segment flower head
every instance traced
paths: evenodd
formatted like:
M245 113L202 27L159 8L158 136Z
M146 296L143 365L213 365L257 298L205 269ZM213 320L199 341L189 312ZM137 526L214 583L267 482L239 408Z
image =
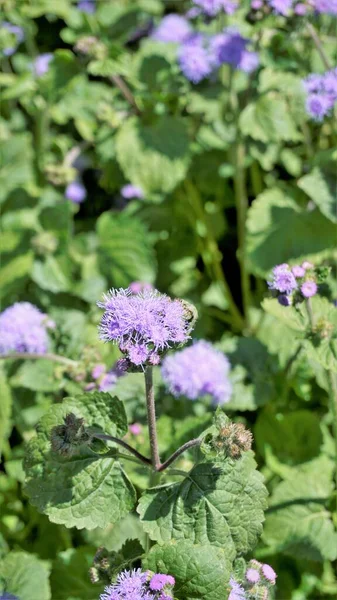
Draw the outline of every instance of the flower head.
M77 4L77 8L82 12L89 14L93 14L95 11L95 0L79 0Z
M115 583L105 589L105 593L100 596L100 600L170 600L172 596L169 596L164 593L158 595L159 592L168 586L173 586L175 582L174 578L169 575L160 574L156 574L151 577L150 572L144 572L140 569L134 569L131 571L126 570L119 574Z
M100 337L105 341L112 341L118 344L120 349L131 362L136 365L144 365L152 356L163 352L173 345L184 343L188 340L190 329L190 316L183 303L178 300L173 300L155 290L142 292L138 294L132 294L128 288L118 290L111 290L98 305L105 310L100 327Z
M49 64L53 58L53 54L51 53L45 53L36 57L34 61L34 71L37 77L41 77L42 76L46 73L48 72Z
M246 596L244 588L232 577L230 579L230 593L228 599L229 600L246 600Z
M313 0L314 7L317 12L321 13L332 14L336 15L337 13L337 0Z
M260 576L259 571L253 568L248 568L246 572L246 578L249 583L256 583L260 580Z
M289 294L297 288L297 283L294 275L290 269L289 265L284 263L275 267L272 271L272 280L268 284L269 288L278 291L282 293Z
M288 306L292 305L292 300L291 296L287 296L286 294L280 294L277 299L280 305L284 306Z
M129 200L136 198L141 199L145 198L144 197L144 193L142 189L138 186L131 184L125 184L121 189L121 194L124 199Z
M142 428L140 424L138 423L134 423L130 425L129 426L129 431L131 434L136 436L140 434L142 430Z
M5 309L0 315L0 355L9 352L39 353L44 354L47 352L49 343L47 332L48 323L47 316L36 307L28 302L19 302Z
M177 397L183 395L192 400L202 396L208 395L212 396L214 402L218 404L223 404L229 401L232 390L232 387L228 377L230 366L228 359L221 351L217 350L208 342L201 340L196 342L191 346L171 356L167 356L163 361L162 374L164 380L172 394Z
M300 289L302 294L305 298L309 298L313 296L317 293L318 289L316 282L311 280L307 280L302 284Z
M152 285L152 284L146 282L138 281L133 281L129 286L130 291L134 294L138 294L138 293L146 291L150 291L154 289Z
M76 204L82 203L85 199L87 194L86 193L86 189L83 184L79 181L72 181L66 188L65 193L65 197L69 200Z
M13 38L13 43L9 46L3 49L3 54L6 56L12 56L15 52L17 48L22 42L25 36L24 34L24 30L20 27L4 20L0 25L0 27L8 31L9 34L12 34Z
M294 0L268 0L268 3L274 11L275 12L284 16L288 16L292 7Z
M234 0L193 0L194 5L200 8L205 15L209 17L214 17L222 11L228 14L233 14L237 8L238 2Z
M178 56L178 60L181 70L187 79L196 84L200 82L211 74L213 69L213 66L209 51L207 46L208 42L207 38L201 34L195 34L182 44L179 50Z
M293 275L297 278L300 278L304 276L305 274L305 269L303 266L295 265L296 266L292 267L292 271Z
M159 574L155 574L151 579L149 585L150 589L156 591L161 591L166 585L173 586L175 583L175 579L171 575Z
M267 564L263 564L261 569L264 577L268 581L273 584L275 584L276 578L277 576L274 570L271 566Z
M11 594L7 592L5 592L0 595L0 600L19 600L19 598L18 597Z
M192 31L191 26L187 19L185 17L175 14L168 14L163 18L158 26L154 31L151 36L155 40L163 42L180 43L184 42L188 38Z

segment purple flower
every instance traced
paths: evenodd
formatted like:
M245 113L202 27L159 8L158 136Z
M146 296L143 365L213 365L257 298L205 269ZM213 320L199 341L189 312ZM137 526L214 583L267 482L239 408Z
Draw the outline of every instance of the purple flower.
M76 204L81 203L85 200L87 193L86 194L86 189L83 184L79 181L78 180L70 183L66 188L65 193L65 197L69 200Z
M292 271L293 275L297 278L300 278L304 276L305 274L305 270L303 266L295 265L296 266L292 267Z
M100 596L100 600L168 600L172 597L163 594L158 595L156 591L160 591L166 585L174 585L175 581L172 576L158 574L151 577L149 572L144 572L140 569L134 569L131 571L126 570L119 574L115 583L105 589L105 593ZM161 581L166 581L162 587L155 587L151 588L151 583L154 580L159 586Z
M258 53L245 50L242 54L242 56L238 66L239 69L247 73L250 73L254 71L258 68L259 64L259 58Z
M208 342L200 340L187 348L174 354L173 356L168 356L164 359L162 369L162 374L164 381L173 395L177 397L183 395L192 400L194 400L201 396L210 395L216 404L224 404L228 402L232 391L232 387L228 377L230 366L228 359L221 351L217 350Z
M156 591L160 591L166 586L174 586L175 582L175 578L170 575L160 574L155 574L151 579L149 585L150 589Z
M277 299L280 305L285 306L290 306L292 303L292 299L285 294L280 294Z
M213 66L207 46L207 38L201 34L195 34L181 45L178 55L178 60L181 70L187 79L189 79L192 83L196 84L200 82L211 74L213 69Z
M28 302L19 302L5 309L0 315L0 354L12 352L37 353L45 354L48 349L49 342L46 330L47 324L47 316L36 307Z
M14 54L17 48L24 39L24 32L22 28L7 21L3 21L0 26L5 29L14 36L13 45L2 50L5 56L10 56Z
M248 568L246 572L246 578L249 583L257 583L260 579L260 575L258 571L258 570L252 568Z
M0 600L19 600L19 598L18 597L11 594L7 592L5 592L0 595Z
M314 267L313 263L312 263L308 261L304 261L301 266L306 270L309 270L314 268Z
M228 63L234 68L238 68L240 64L248 42L248 40L244 38L236 31L228 30L215 36L214 37L211 43L212 49L215 53L214 57L218 64Z
M228 600L246 600L246 596L244 588L232 577L230 579L230 589L231 587L230 593L228 597Z
M304 282L301 286L301 291L302 295L306 298L309 298L313 296L317 293L318 288L316 282L312 281L313 280L309 280Z
M337 14L337 0L313 0L314 7L317 12L322 13L333 14Z
M284 16L288 16L292 7L294 0L267 0L269 4L274 11L275 12Z
M93 14L95 11L95 0L79 0L77 4L77 8L82 12L89 14Z
M148 361L152 355L165 350L175 344L186 343L189 337L190 326L184 305L178 300L173 300L155 290L134 294L128 289L112 290L97 305L105 309L100 326L100 336L102 340L118 343L120 349L130 361L137 365L141 365Z
M332 107L331 101L328 96L322 94L318 94L314 93L309 95L308 96L306 102L306 109L308 114L315 120L320 121L329 113Z
M140 187L132 184L127 184L121 188L121 194L124 199L131 199L136 198L143 199L144 197L144 193Z
M105 373L106 369L106 368L104 364L97 364L92 370L91 375L93 379L98 379Z
M321 121L331 110L337 100L337 69L333 69L322 75L316 74L310 74L303 82L304 87L307 94L306 103L306 109L309 115L317 121Z
M263 0L252 0L251 4L251 8L255 10L258 10L263 7Z
M158 26L154 31L151 37L156 40L163 42L182 43L188 38L192 31L191 26L187 19L185 17L175 14L168 14L163 18Z
M297 288L297 283L295 278L293 274L290 269L288 264L282 264L275 267L272 272L272 281L268 282L268 285L270 289L276 290L282 293L289 294Z
M47 73L49 66L49 64L53 58L53 54L51 53L46 53L38 56L34 61L34 70L37 77L40 77Z
M296 15L300 16L304 16L307 13L309 6L303 3L299 3L294 7L294 11Z
M114 370L112 370L105 374L104 374L102 378L99 383L98 389L103 392L111 390L111 388L113 388L116 383L118 378Z
M275 584L276 578L277 576L275 572L271 566L267 564L263 564L262 567L262 571L263 575L270 583Z
M237 1L231 0L193 0L194 5L200 8L205 15L209 17L214 17L222 11L228 14L233 14L237 8L238 4Z

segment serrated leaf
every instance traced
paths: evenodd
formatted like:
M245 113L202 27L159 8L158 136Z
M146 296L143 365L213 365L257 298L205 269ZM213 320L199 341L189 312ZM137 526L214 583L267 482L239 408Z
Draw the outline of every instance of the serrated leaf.
M126 178L143 189L146 196L171 192L185 176L189 163L189 142L185 124L182 119L165 116L158 120L153 125L143 125L137 118L130 118L121 128L116 137L116 146L117 158Z
M19 600L49 600L51 597L49 582L49 569L48 564L25 552L10 552L0 563L0 592L5 591L16 596Z
M59 262L54 256L48 256L45 261L36 260L33 267L32 276L33 281L43 289L55 293L64 292L69 290L71 286L71 282L67 278L63 271Z
M99 242L99 260L102 271L109 281L115 287L127 287L131 281L138 280L150 282L154 282L155 272L155 262L153 252L146 228L139 220L132 216L132 218L122 214L118 215L106 212L101 215L97 222L97 231Z
M333 463L323 457L306 464L303 468L299 468L276 487L272 495L263 534L264 541L272 547L275 552L280 551L295 557L314 561L335 560L337 556L337 535L334 529L330 514L326 507L330 495L334 489L332 476L333 468Z
M201 545L194 545L190 542L179 540L161 546L155 545L143 561L143 567L156 572L171 574L175 579L174 596L177 600L225 600L231 569L231 561L226 550L205 544Z
M335 167L335 172L325 172L322 168L316 167L307 175L303 177L298 181L298 185L314 202L325 216L334 223L337 223L337 197L336 193L337 187L336 164Z
M89 570L92 565L94 554L94 549L89 547L80 547L78 548L70 548L65 551L60 553L57 558L53 563L53 567L51 575L51 581L52 597L58 600L96 600L98 593L97 586L91 583L89 576Z
M239 122L241 131L244 135L252 137L255 140L266 143L286 140L297 141L301 139L301 135L298 131L290 113L289 107L286 101L281 95L274 92L269 92L259 97L255 103L250 103L241 113Z
M296 259L300 260L314 255L332 250L336 244L336 229L334 224L323 216L319 210L309 211L301 208L290 196L276 188L265 191L256 198L248 211L247 226L247 252L251 265L252 271L264 276L276 265L287 262L291 259Z
M227 459L220 464L204 463L195 466L182 482L150 489L142 495L137 509L141 517L144 529L153 540L164 543L173 539L178 540L187 539L197 544L209 544L226 548L227 557L234 559L235 555L248 552L255 544L262 531L263 513L267 494L262 477L255 469L256 464L251 453L245 453L238 461Z
M70 457L65 457L51 450L50 437L52 427L63 424L65 415L72 413L83 419L86 426L111 435L124 436L127 430L127 423L123 404L116 398L107 393L94 392L73 398L68 398L60 405L53 406L40 421L37 427L37 436L29 442L25 462L25 469L27 477L26 490L32 504L47 515L52 522L64 524L68 527L87 528L104 527L110 523L116 523L133 508L135 500L135 491L118 462L110 455L97 455L86 446L80 446L75 454Z

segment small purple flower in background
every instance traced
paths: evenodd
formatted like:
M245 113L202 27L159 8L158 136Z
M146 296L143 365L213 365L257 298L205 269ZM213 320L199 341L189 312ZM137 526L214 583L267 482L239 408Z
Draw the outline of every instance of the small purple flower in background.
M250 40L242 37L240 33L236 31L228 29L223 32L223 33L215 35L210 41L210 45L213 61L216 66L226 63L231 65L234 69L240 69L248 73L252 72L258 67L259 61L258 55L254 52L247 50L247 46Z
M304 261L301 266L302 266L303 269L308 270L313 269L314 267L313 263L312 263L308 261Z
M186 41L180 47L178 54L178 60L181 70L185 77L195 84L200 83L202 80L211 75L213 69L213 65L211 59L207 46L208 41L205 35L199 34L195 34Z
M138 435L142 432L142 428L140 424L138 423L134 423L130 425L129 426L129 432L133 435L137 436Z
M69 200L76 204L82 203L85 199L87 195L85 186L78 180L70 183L66 188L65 193L65 197Z
M92 370L91 375L94 380L98 379L105 373L106 369L105 365L100 363L101 364L97 364Z
M296 278L300 278L304 276L305 274L305 268L302 266L296 265L291 269L293 274Z
M6 56L12 56L15 52L17 48L22 42L24 39L24 32L22 28L7 21L2 21L0 27L5 29L11 34L15 37L14 44L8 47L3 50L3 54Z
M82 12L89 14L93 14L95 11L95 0L79 0L77 4L77 8Z
M0 354L12 352L35 353L44 354L48 351L49 342L47 332L47 316L36 307L28 302L19 302L5 309L0 315Z
M142 189L138 186L131 184L127 184L121 188L121 194L123 198L128 200L136 198L141 199L145 198L144 197L144 193Z
M309 280L307 281L306 281L302 284L300 289L302 294L305 298L309 298L313 296L317 293L318 289L318 287L315 281Z
M228 14L233 14L238 6L238 2L233 0L192 0L194 5L195 5L201 9L202 13L209 17L214 17L222 11Z
M272 280L268 282L269 288L278 291L282 293L289 294L297 288L297 283L295 278L288 264L284 263L273 268L272 273Z
M286 295L287 294L280 294L277 299L278 299L279 304L283 306L288 306L292 305L292 299L291 297Z
M7 592L5 592L0 595L0 600L19 600L19 598L18 597L11 594Z
M34 61L33 65L36 76L39 77L43 76L44 74L48 72L49 66L50 63L53 58L53 54L51 53L46 53L39 55Z
M306 100L306 109L309 115L315 120L320 121L333 109L334 105L337 101L337 69L333 69L321 75L317 74L311 74L302 82L307 95Z
M238 68L246 73L251 73L257 69L259 65L260 61L259 58L258 53L245 50L242 55L241 59L238 65Z
M248 568L245 575L248 582L253 584L256 583L260 580L260 576L259 571L253 568Z
M173 395L178 397L183 395L192 400L206 395L210 395L216 404L224 404L228 402L230 398L232 390L232 386L228 376L230 369L230 364L226 356L220 351L216 349L208 342L200 340L187 348L165 358L163 362L162 371L162 377L168 388Z
M103 296L103 302L98 302L98 306L105 310L100 327L100 338L105 341L112 341L118 344L120 349L131 362L136 365L142 365L174 344L186 343L189 338L190 327L189 318L183 303L178 300L171 300L168 296L161 294L156 290L143 292L138 294L132 294L129 289L112 290Z
M230 579L230 592L228 598L228 600L246 600L246 596L244 588L232 577Z
M192 32L191 25L185 17L175 14L167 14L162 20L151 35L152 38L158 41L164 42L181 43L185 41L189 36Z
M271 566L267 564L263 564L261 569L263 575L267 581L271 583L271 584L275 584L275 583L277 576L275 572Z
M159 591L163 590L164 587L168 585L170 586L174 586L175 584L175 580L173 576L162 574L155 574L151 579L149 585L150 589L155 591Z
M275 12L284 16L288 16L293 5L294 1L295 0L267 0L268 3L274 11Z
M294 7L294 11L296 15L300 16L304 16L307 13L309 6L303 3L299 3Z
M116 383L118 378L114 370L112 370L104 374L99 383L98 387L99 391L105 392L111 390L114 386Z
M262 1L264 0L252 0L251 4L251 8L254 10L258 10L263 7L264 2Z
M337 0L313 0L314 9L319 13L323 13L335 15L337 14Z
M135 281L131 283L130 282L129 288L133 294L137 294L146 291L150 291L154 289L152 285L152 284L145 282L139 281Z

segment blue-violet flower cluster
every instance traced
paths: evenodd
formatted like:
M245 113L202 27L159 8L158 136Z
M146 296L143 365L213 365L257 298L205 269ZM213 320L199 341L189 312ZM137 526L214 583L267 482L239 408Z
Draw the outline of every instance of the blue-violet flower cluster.
M230 589L228 600L254 600L258 598L265 600L269 600L270 596L269 591L271 587L275 585L277 575L274 570L270 565L261 563L254 559L252 559L248 564L243 581L238 582L236 578L232 576L229 583Z
M163 574L152 574L150 571L144 572L140 569L134 569L131 571L126 570L119 574L115 583L107 587L104 593L100 596L100 600L172 600L171 590L176 582L172 576Z
M130 289L113 289L103 296L103 301L97 304L105 310L100 326L100 338L105 341L112 341L118 344L121 351L130 362L137 366L146 364L154 365L159 364L162 353L172 346L186 343L189 338L192 316L191 312L181 300L171 300L168 296L161 294L156 290L146 290L137 294L133 294Z
M67 185L65 192L65 197L72 202L76 204L80 204L85 200L87 195L86 188L80 180L76 180Z
M306 93L306 109L309 115L315 120L320 121L332 110L337 100L337 68L328 71L322 75L314 74L309 75L303 82Z
M269 289L273 290L280 304L284 306L289 306L301 301L305 298L309 298L315 295L318 291L317 278L315 272L314 265L308 261L304 261L301 265L296 265L292 267L285 263L273 267L271 280L267 282Z
M192 28L189 22L185 17L175 14L167 14L161 21L157 28L153 32L151 36L155 40L168 43L181 43L187 39L192 32Z
M40 311L37 307L27 302L19 302L5 309L0 315L0 354L4 354L12 352L25 353L35 353L44 354L47 352L49 343L47 332L47 327L53 327L54 325L45 314Z
M144 193L142 189L138 186L131 184L127 184L122 187L120 192L122 197L127 200L135 199L135 198L139 199L143 199L144 197Z
M209 17L214 17L221 12L228 14L233 14L236 10L238 6L238 2L235 0L192 0L193 4L200 9L200 13L201 13Z
M165 358L163 362L162 370L162 374L164 381L172 394L177 397L182 395L192 400L209 394L215 404L224 404L228 402L230 398L232 390L232 386L228 376L230 369L230 364L226 356L220 351L216 349L208 341L200 340L185 349Z

